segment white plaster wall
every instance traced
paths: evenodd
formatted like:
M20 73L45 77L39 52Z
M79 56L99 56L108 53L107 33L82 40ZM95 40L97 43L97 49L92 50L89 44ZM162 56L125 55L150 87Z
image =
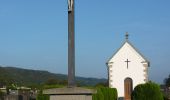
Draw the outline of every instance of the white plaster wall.
M136 85L143 83L145 83L144 78L145 80L144 74L145 74L144 70L144 66L143 66L142 62L145 61L140 54L137 53L136 50L131 47L127 41L124 45L117 53L108 63L110 63L110 80L110 84L112 88L117 88L118 93L118 97L124 97L124 80L128 77L132 79L133 81L133 88L137 86ZM129 62L129 66L127 70L127 63L125 62L127 59L132 62Z

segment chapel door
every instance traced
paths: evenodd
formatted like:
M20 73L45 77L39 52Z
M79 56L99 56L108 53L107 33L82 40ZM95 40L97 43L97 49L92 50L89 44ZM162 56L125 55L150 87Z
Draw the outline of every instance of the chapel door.
M131 78L126 78L124 81L124 96L125 94L124 100L131 100L131 96L133 88L133 82Z

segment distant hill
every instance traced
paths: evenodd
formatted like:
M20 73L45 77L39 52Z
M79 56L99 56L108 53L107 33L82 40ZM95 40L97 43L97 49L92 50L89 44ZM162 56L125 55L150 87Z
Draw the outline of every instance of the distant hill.
M67 80L67 75L62 74L58 74L47 72L49 71L35 70L25 69L13 67L0 67L0 82L1 84L7 82L7 83L11 82L9 83L14 83L14 82L18 84L26 85L35 84L41 84L45 82L50 79L65 80ZM108 80L104 79L91 78L77 77L76 77L76 81L80 84L85 86L90 85L88 86L93 86L97 84L98 83L104 83Z

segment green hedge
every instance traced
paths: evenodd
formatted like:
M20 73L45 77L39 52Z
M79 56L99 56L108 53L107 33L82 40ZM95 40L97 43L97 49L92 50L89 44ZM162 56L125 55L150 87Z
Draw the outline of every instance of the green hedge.
M49 100L49 98L50 100L49 95L42 94L42 90L41 89L36 98L36 100Z
M103 88L99 88L98 87L97 92L96 94L93 94L93 100L117 100L117 90L115 88L111 88L101 87Z
M134 91L132 93L132 100L163 100L163 96L160 90L160 89L159 85L158 85L154 83L153 83L149 82L151 83L141 84L135 87Z
M97 89L97 93L95 94L93 94L92 99L93 100L104 100L104 96L101 90L102 89Z

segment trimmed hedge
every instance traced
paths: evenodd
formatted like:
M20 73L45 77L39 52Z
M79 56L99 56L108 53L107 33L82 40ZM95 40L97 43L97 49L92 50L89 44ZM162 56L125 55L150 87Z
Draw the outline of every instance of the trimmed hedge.
M149 82L151 83L141 84L135 87L134 91L132 93L132 100L163 100L163 96L160 90L160 89L159 85L158 85L154 83L153 83Z
M99 88L98 87L97 92L96 94L93 94L93 98L91 99L96 100L117 100L117 96L118 98L117 94L117 90L115 88L111 88L101 87L103 88Z
M41 94L37 96L36 100L49 100L49 96L47 95Z
M36 98L36 100L50 100L50 99L49 95L42 94L42 90L41 89Z
M92 99L93 100L104 100L104 96L101 90L102 89L98 89L96 94L93 94Z

